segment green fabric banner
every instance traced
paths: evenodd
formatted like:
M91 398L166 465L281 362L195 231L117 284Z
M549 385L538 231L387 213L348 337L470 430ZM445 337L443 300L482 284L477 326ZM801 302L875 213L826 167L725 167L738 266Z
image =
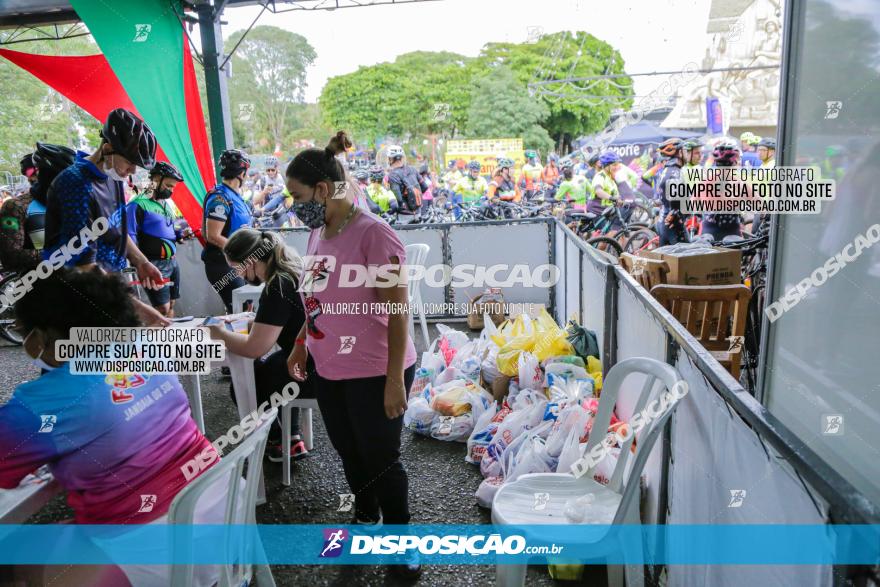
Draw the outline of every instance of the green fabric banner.
M72 6L88 28L142 117L151 127L170 162L180 170L190 191L197 202L202 203L206 190L194 153L188 122L184 84L184 36L182 28L169 0L138 0L134 2L108 2L104 0L71 0Z

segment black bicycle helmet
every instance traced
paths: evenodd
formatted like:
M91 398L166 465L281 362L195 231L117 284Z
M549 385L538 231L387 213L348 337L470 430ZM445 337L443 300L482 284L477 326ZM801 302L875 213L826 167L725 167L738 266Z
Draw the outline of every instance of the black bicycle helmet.
M33 169L36 167L33 157L34 153L29 153L22 157L20 161L20 172L22 175L26 175L28 170Z
M375 182L378 181L380 182L384 180L385 174L384 170L380 167L370 167L369 174L370 180Z
M427 163L424 163L420 165L419 170L419 174L423 175L429 173L429 168Z
M469 170L476 171L480 171L481 167L480 161L472 160L467 165Z
M37 142L35 151L33 154L33 162L37 168L43 181L50 181L62 171L74 163L75 157L75 151L69 147L46 143Z
M220 154L219 165L221 169L221 176L228 178L236 177L243 171L249 169L250 165L250 159L245 151L237 149L227 149Z
M765 137L760 140L757 145L759 147L765 147L769 149L776 150L776 142L774 138Z
M131 112L121 107L110 112L105 123L100 135L111 147L114 153L118 153L137 166L149 169L155 164L155 158L157 143L155 136L147 124Z
M688 139L681 144L682 148L687 150L691 150L702 147L705 145L698 139L691 138L693 139Z
M365 169L361 168L354 171L352 175L356 179L360 181L366 181L369 177L369 172Z
M159 161L154 166L149 173L150 177L157 176L170 178L180 182L184 181L184 178L174 166L167 162Z
M588 166L592 167L593 166L597 163L598 163L600 159L600 154L596 153L589 157L587 161Z

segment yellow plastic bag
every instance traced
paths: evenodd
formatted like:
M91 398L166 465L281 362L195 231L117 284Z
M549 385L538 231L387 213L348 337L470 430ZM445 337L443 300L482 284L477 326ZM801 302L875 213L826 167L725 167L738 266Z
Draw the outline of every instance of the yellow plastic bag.
M512 377L518 375L518 359L522 351L531 351L535 343L535 334L527 334L512 338L500 348L496 360L499 371L503 374Z
M601 372L597 372L590 374L594 381L594 393L595 397L599 397L601 393L603 382L603 376Z
M519 314L513 321L507 320L498 328L498 332L490 337L499 347L503 347L511 340L517 337L532 333L533 329L531 322L528 316L524 314Z
M547 312L546 309L542 309L539 315L534 322L535 329L537 333L535 345L531 352L541 361L551 357L557 356L570 355L574 354L574 350L571 344L567 339L567 332L557 324Z
M602 370L602 365L600 361L596 358L590 355L587 359L587 365L586 369L589 374L599 373L601 376Z

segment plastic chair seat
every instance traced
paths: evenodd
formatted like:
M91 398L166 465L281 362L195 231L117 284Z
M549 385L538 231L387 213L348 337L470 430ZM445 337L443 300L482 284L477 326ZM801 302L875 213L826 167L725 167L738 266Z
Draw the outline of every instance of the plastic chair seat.
M618 509L622 496L587 476L576 478L572 475L561 473L539 473L523 475L516 482L501 486L493 503L492 516L493 523L517 525L522 524L611 524L611 519L602 519L590 515L590 510L607 510L613 513ZM564 511L567 501L592 493L594 499L583 522L573 522L565 516ZM549 493L549 500L542 510L534 510L535 493Z

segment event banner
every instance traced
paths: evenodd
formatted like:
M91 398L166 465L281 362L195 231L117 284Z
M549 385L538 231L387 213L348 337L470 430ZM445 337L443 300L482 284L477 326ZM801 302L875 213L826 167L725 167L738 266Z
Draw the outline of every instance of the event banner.
M525 161L524 157L522 139L516 138L496 139L448 140L445 156L446 165L453 160L462 159L466 161L476 160L481 163L481 175L490 176L497 167L498 157L506 157L514 160L516 169L521 168Z

